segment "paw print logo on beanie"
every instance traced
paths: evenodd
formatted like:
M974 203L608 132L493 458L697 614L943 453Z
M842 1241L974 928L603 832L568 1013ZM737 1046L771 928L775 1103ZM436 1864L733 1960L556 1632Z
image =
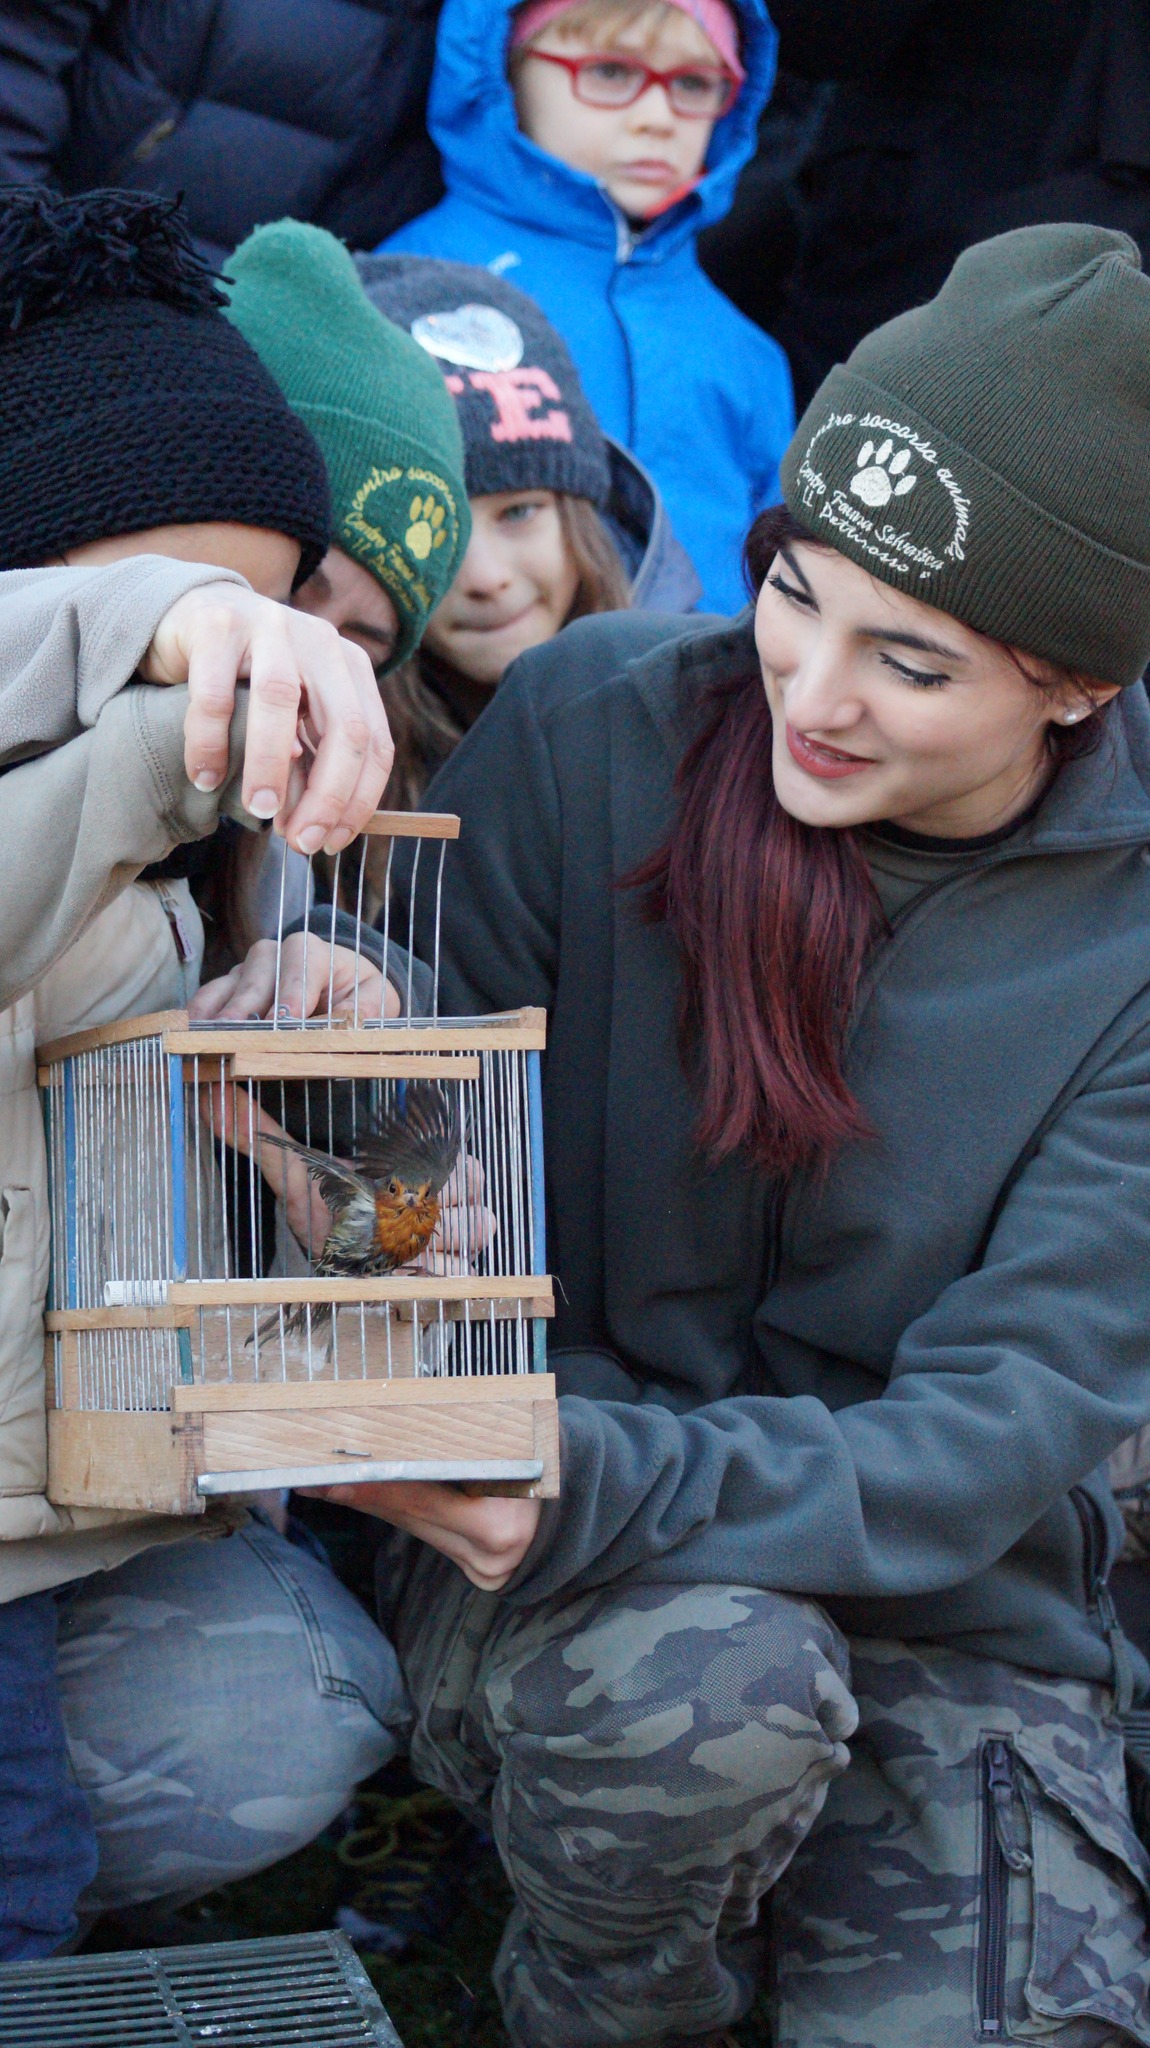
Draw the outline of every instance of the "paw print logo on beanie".
M447 478L422 467L397 466L373 467L356 490L338 529L339 544L381 581L399 605L401 617L415 622L419 631L449 586L459 559L462 513Z
M431 495L417 495L412 498L409 509L410 523L404 537L404 545L417 561L425 561L434 549L441 547L446 539L444 507Z
M812 532L827 524L834 534L832 545L856 554L877 572L922 582L965 560L973 508L965 483L940 456L932 440L913 423L878 411L830 410L812 432L801 455L794 445L782 467L787 501Z
M865 441L858 453L856 472L850 483L851 493L872 509L882 509L894 496L903 497L916 487L917 475L907 473L912 451L905 447L894 455L892 439L886 437L877 448L871 438Z

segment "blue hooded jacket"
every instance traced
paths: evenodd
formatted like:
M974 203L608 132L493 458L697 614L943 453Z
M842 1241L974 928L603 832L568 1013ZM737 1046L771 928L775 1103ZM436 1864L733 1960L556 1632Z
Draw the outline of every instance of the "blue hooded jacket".
M634 451L659 485L672 526L700 572L706 608L730 613L746 602L739 564L743 539L756 512L779 497L776 469L795 425L790 377L783 351L712 286L697 262L695 237L730 208L739 171L755 149L758 121L774 80L777 37L762 0L734 0L741 20L746 82L734 106L715 128L703 177L696 189L638 235L592 177L558 161L519 132L505 60L514 0L446 0L440 23L428 123L441 154L448 195L438 206L401 228L382 248L486 265L532 295L565 337L605 432Z

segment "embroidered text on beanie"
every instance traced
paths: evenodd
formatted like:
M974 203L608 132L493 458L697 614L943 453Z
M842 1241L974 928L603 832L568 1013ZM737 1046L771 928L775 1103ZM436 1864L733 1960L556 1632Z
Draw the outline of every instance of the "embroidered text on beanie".
M297 583L309 576L328 545L328 491L320 452L246 342L220 314L221 299L174 203L131 192L98 191L67 199L47 189L13 186L0 193L0 516L0 569L38 565L74 546L166 525L224 521L283 533L301 545Z
M439 367L455 400L463 437L469 497L543 488L586 498L601 509L610 495L611 482L605 441L566 345L532 298L479 267L415 256L360 256L355 261L370 300L388 318L408 331Z
M471 534L460 435L454 408L432 360L369 302L349 253L335 237L317 226L286 220L259 228L238 248L226 265L230 318L250 342L324 452L331 487L334 541L371 572L394 600L400 629L389 667L405 659L419 641L428 618L453 580Z
M815 534L876 576L996 639L1107 682L1129 686L1150 663L1150 285L1133 242L1119 232L1074 224L1022 228L965 250L935 299L874 331L824 380L801 421L781 468L787 507Z

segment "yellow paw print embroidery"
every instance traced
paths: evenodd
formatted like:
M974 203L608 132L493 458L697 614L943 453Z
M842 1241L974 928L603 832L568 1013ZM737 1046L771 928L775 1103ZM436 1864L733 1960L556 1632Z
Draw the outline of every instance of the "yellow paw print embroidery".
M426 560L433 550L443 545L447 537L444 530L445 514L443 507L430 495L423 497L417 494L412 500L409 510L410 525L405 535L405 545L412 556L418 561Z

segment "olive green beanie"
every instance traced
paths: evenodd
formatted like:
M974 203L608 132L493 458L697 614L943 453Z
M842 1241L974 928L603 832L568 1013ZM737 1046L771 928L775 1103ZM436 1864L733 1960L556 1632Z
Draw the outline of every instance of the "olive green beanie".
M228 315L257 353L324 452L331 490L334 543L367 568L392 597L401 632L389 667L404 659L416 646L430 616L454 578L471 534L462 445L455 408L436 363L410 338L370 304L347 249L326 230L286 219L255 230L227 262Z
M971 247L959 258L937 298L873 331L825 380L808 408L784 459L782 477L787 506L812 532L877 577L993 638L1119 686L1137 681L1150 661L1150 285L1134 243L1121 233L1083 224L1026 227Z

